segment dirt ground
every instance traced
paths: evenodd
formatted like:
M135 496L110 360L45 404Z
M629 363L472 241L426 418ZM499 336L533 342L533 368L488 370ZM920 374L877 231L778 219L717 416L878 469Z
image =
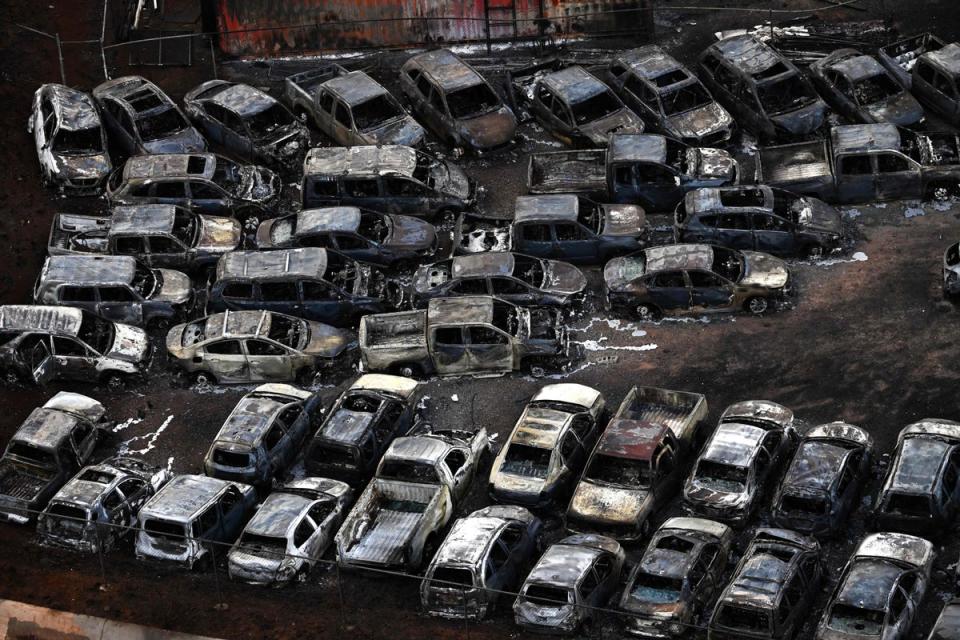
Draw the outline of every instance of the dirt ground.
M787 405L808 425L841 419L864 427L875 437L878 456L873 479L845 535L825 545L824 560L833 581L865 531L864 521L901 428L924 417L960 418L957 326L960 314L940 299L940 267L943 250L960 236L960 204L893 203L844 209L858 241L848 254L815 262L792 262L800 289L795 309L763 317L693 319L642 325L596 311L597 299L570 319L574 339L582 345L586 357L570 374L552 377L597 387L613 405L636 383L705 393L713 421L728 404L743 399L768 399ZM221 565L217 573L190 573L135 562L129 542L102 560L35 546L31 529L0 524L0 597L177 630L227 638L356 637L360 638L517 637L508 601L503 603L491 620L478 625L435 620L418 613L418 579L347 573L319 566L303 584L283 590L264 590L229 582ZM59 33L63 40L82 40L99 36L101 3L85 0L62 5L12 0L4 7L0 53L0 233L6 250L0 255L0 303L27 302L43 258L51 216L57 210L99 211L103 201L63 200L41 190L35 151L25 128L32 93L41 82L59 81L58 62L53 43L9 25L15 22ZM203 393L179 385L157 363L150 384L112 395L100 387L72 388L103 400L117 424L97 453L132 452L180 473L201 471L205 449L236 402L250 387L222 387ZM424 415L434 422L465 427L486 426L495 451L504 441L527 400L544 381L515 374L504 378L430 380L423 385ZM464 162L469 173L485 186L484 211L509 214L514 197L523 193L527 152L557 145L529 123L521 130L528 139L520 149L498 158ZM658 20L665 46L684 60L701 47L715 30L757 24L764 16L669 11ZM903 34L932 28L951 41L960 36L960 12L951 11L952 0L930 0L921 12L876 1L862 2L871 12L824 11L823 19L859 20L888 14ZM910 638L925 638L943 602L952 597L959 545L955 530L940 533L934 578ZM0 394L7 417L0 422L0 442L5 443L30 411L63 388L55 384L45 388L5 388ZM87 90L103 79L99 50L86 45L65 45L64 67L69 84ZM202 58L190 69L137 69L179 99L187 89L211 76L210 60ZM263 65L227 63L217 69L221 77L253 77L268 85ZM462 512L469 512L487 503L484 478L493 457L489 455ZM324 379L314 387L328 405L352 378ZM809 638L830 590L824 588L800 638ZM378 58L375 75L389 85L395 57ZM605 638L618 636L617 620L610 618L596 632ZM676 506L657 515L656 524L680 511ZM588 276L596 286L600 271L591 269ZM823 7L819 1L788 5ZM642 548L628 549L634 560ZM749 530L737 537L742 547Z

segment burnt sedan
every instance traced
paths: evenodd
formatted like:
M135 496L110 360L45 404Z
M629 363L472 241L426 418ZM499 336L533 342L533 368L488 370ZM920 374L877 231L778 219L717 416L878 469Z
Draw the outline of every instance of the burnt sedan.
M684 637L721 585L721 581L730 553L734 537L734 531L723 524L699 518L675 517L667 520L654 534L644 554L631 572L619 601L619 609L626 612L626 633L646 638L668 639Z
M411 301L415 307L424 307L433 298L466 295L492 295L519 305L548 306L566 306L583 299L587 283L584 273L573 264L515 253L491 252L456 257L432 264L419 267L414 274L411 290Z
M928 585L934 557L934 546L928 541L911 535L892 533L876 533L865 537L849 560L827 605L816 632L815 640L852 640L872 636L881 640L905 640L919 613L920 605Z
M773 502L773 517L778 526L816 535L833 535L844 526L846 520L856 507L858 497L869 473L873 444L872 438L861 428L840 422L835 422L815 427L805 434L777 492Z
M814 85L832 108L854 123L878 123L885 122L903 126L919 124L924 118L924 111L920 104L877 59L854 49L839 49L809 65L809 71Z
M309 143L309 134L305 126L295 119L288 109L274 98L260 90L245 84L232 83L224 80L210 80L187 92L184 98L185 112L202 130L208 139L247 161L266 165L274 169L290 171L298 169Z
M912 531L925 535L931 535L947 530L956 517L960 503L960 423L946 420L926 419L903 428L899 436L897 447L875 505L874 523L877 528L904 531Z
M743 526L758 507L770 481L778 476L780 467L793 449L797 436L793 423L793 411L770 401L745 401L729 406L721 416L718 426L704 447L683 490L684 506L692 512Z
M731 249L759 251L782 257L796 256L817 257L842 248L844 236L841 214L837 209L814 197L797 195L784 190L761 185L696 189L688 193L674 211L674 237L681 242L717 244Z
M753 251L740 251L704 244L677 244L651 248L612 260L605 265L603 274L607 305L611 308L628 310L641 320L650 320L666 315L730 312L745 310L758 316L782 303L790 291L790 273L784 261L767 254Z
M351 207L331 207L327 208L308 209L262 222L256 233L256 245L261 249L304 247L318 247L334 249L357 260L386 265L414 262L434 254L437 248L437 233L433 225L423 220L409 216L383 213Z

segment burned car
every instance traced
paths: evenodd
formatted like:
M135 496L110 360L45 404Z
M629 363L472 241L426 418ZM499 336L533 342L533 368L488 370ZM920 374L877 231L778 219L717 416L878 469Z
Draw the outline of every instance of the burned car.
M875 528L899 531L910 531L930 536L947 530L956 517L960 503L960 423L936 419L926 419L906 426L900 433L896 450L875 503L873 518Z
M696 314L745 310L755 315L760 315L783 304L791 292L791 274L783 260L767 254L753 251L739 251L706 244L676 244L650 248L621 258L615 258L606 264L603 273L607 308L628 311L641 320L651 320L666 315Z
M927 32L911 36L880 47L877 52L877 57L881 64L889 70L901 85L909 89L911 88L912 80L911 73L918 57L924 53L937 50L945 46L945 42L934 34Z
M435 374L442 376L503 374L529 367L560 369L568 365L571 353L568 331L561 310L541 307L524 308L491 296L464 296L452 298L436 298L428 302L427 309L363 316L360 321L359 340L362 364L366 370L395 372L412 376Z
M912 69L912 93L928 108L955 126L960 125L960 43L954 42L936 50L923 52L917 59Z
M186 114L201 128L209 140L220 145L234 155L251 162L265 165L279 171L296 171L310 143L307 128L296 120L287 108L271 96L251 86L220 80L212 80L203 83L186 94L183 101Z
M282 479L297 456L305 439L309 437L320 415L319 400L313 393L285 384L264 384L244 396L232 411L213 440L204 459L204 473L211 477L241 482L267 489L274 479Z
M256 503L256 490L249 485L198 475L178 475L168 482L141 508L138 518L135 553L138 560L173 562L190 569L212 563L211 546L218 543L232 543L240 533L253 511Z
M447 49L438 49L415 55L406 61L400 69L399 80L401 90L412 105L413 110L440 140L450 145L456 153L471 152L479 155L497 151L514 144L517 122L514 113L506 106L484 78L468 64Z
M334 249L356 260L385 265L414 263L435 253L438 245L436 229L429 222L409 216L390 214L350 207L330 207L328 208L308 209L262 222L256 232L256 244L258 249L305 247L318 247Z
M256 584L284 584L306 576L330 545L352 499L352 489L345 483L324 478L306 477L285 483L266 497L227 554L230 579Z
M421 422L406 436L395 439L384 454L376 473L345 520L336 536L337 560L341 567L396 568L407 571L415 571L426 561L431 559L438 544L441 533L466 496L488 441L484 427L472 432L453 429L438 429Z
M674 211L674 236L680 242L716 244L732 249L761 251L773 255L815 257L843 248L844 231L841 214L837 209L815 198L795 194L763 185L752 185L699 189L688 193Z
M48 254L53 255L125 255L133 257L146 266L190 270L202 269L216 262L223 253L237 249L241 241L241 226L235 219L201 215L174 205L149 204L145 205L113 207L110 216L94 216L63 213L55 214L48 242Z
M698 70L702 79L713 95L736 119L739 124L765 141L781 137L800 137L811 134L822 126L826 120L827 106L791 61L751 34L742 34L723 39L709 46L700 56Z
M708 626L708 640L741 640L745 638L769 640L784 640L793 638L806 621L812 604L819 591L825 573L819 557L821 547L815 540L787 530L759 528L755 533L728 584L715 604Z
M242 310L221 312L172 327L166 337L166 350L172 364L199 384L296 381L309 382L319 370L332 366L355 346L355 336L351 332L300 318L263 310Z
M779 487L773 500L772 515L777 525L804 533L829 536L840 532L849 516L856 508L861 491L869 475L873 444L872 438L861 428L840 422L834 422L815 427L804 435Z
M643 247L649 235L645 212L638 205L598 204L571 194L517 197L513 219L497 219L476 214L464 213L458 218L453 236L455 254L470 254L497 251L514 251L541 258L557 258L576 264L597 264L616 256L631 252Z
M406 145L417 148L424 142L426 131L403 108L393 95L363 71L348 71L339 65L330 63L289 76L284 81L284 93L295 112L303 121L312 120L316 127L338 144L349 147L355 145Z
M667 639L684 637L690 628L696 625L703 609L712 601L712 597L719 589L733 543L734 532L723 524L699 518L676 517L666 520L653 535L642 557L631 572L619 601L619 609L625 613L626 630L628 634L645 638Z
M704 395L650 387L633 387L601 435L587 462L565 514L565 523L568 531L601 534L622 541L634 541L646 536L650 529L650 520L656 510L674 498L687 471L688 456L700 425L707 415L707 403Z
M875 637L881 640L906 640L912 623L917 619L921 602L928 586L934 555L933 545L926 540L909 535L894 533L874 533L866 536L854 552L843 571L825 609L815 635L815 640L852 640L865 637Z
M420 266L413 275L410 298L413 307L423 307L433 298L468 295L491 295L518 305L541 306L569 306L585 298L587 279L581 270L569 263L509 252L493 252L474 255L458 256L436 263Z
M581 470L603 426L605 399L599 391L579 384L562 383L543 386L529 401L506 442L494 461L490 473L488 491L494 502L523 504L532 508L544 508L562 503L577 475Z
M47 257L34 290L34 301L38 304L64 305L85 309L106 319L138 326L152 326L165 327L174 319L187 313L193 300L193 292L190 278L184 273L168 269L150 269L129 256L62 255Z
M526 630L543 632L572 634L582 627L592 627L597 608L604 607L608 599L617 589L625 555L621 545L612 539L597 535L578 534L564 538L550 547L540 558L527 577L513 606L515 623Z
M33 135L41 168L41 177L44 184L53 186L64 193L79 195L97 195L103 191L104 183L113 168L108 152L106 132L103 127L98 109L89 95L61 84L44 84L34 94L32 112L28 122L27 131Z
M108 80L94 88L93 96L99 105L112 139L129 155L144 154L192 153L205 151L207 145L203 137L190 123L174 102L155 84L139 76L125 76Z
M167 204L183 206L201 213L234 217L243 222L251 218L265 218L278 201L282 187L279 176L265 167L239 164L223 156L209 154L169 154L146 156L135 156L127 160L123 167L112 174L107 185L107 197L112 205Z
M107 321L77 307L30 305L2 305L0 309L0 335L4 336L4 342L0 348L0 368L9 379L18 379L44 384L55 378L104 383L112 389L121 388L126 380L144 375L150 359L150 346L146 332L141 328Z
M582 67L575 65L541 75L533 86L520 92L526 99L527 105L532 114L545 129L566 145L592 149L606 147L609 142L609 135L617 133L642 133L644 129L643 121L634 113L601 81Z
M42 406L34 409L10 439L0 460L0 521L25 524L35 519L51 498L82 467L89 461L102 431L106 426L104 405L91 398L76 393L60 392Z
M920 104L877 59L854 49L839 49L809 65L810 76L819 93L823 96L833 109L851 121L859 123L890 123L902 126L916 125L924 120L924 111Z
M943 293L945 299L955 300L960 298L960 243L954 243L948 247L944 253L942 269L943 283Z
M301 195L303 209L337 206L353 206L391 213L425 217L443 216L469 208L476 202L477 186L457 165L408 146L356 146L352 147L317 147L310 150L304 161Z
M640 204L646 212L672 211L688 191L699 188L724 186L738 183L740 167L731 154L721 149L688 146L677 140L654 134L612 134L608 149L532 153L529 160L527 182L529 194L569 193L584 194L617 203Z
M744 525L758 507L771 481L777 478L783 465L795 446L798 437L793 424L793 411L770 401L744 401L730 406L722 413L718 426L705 445L683 489L683 500L686 509L694 513L740 526Z
M400 285L375 266L358 262L336 251L312 247L271 251L235 251L223 255L218 262L215 279L210 288L208 307L211 311L265 309L340 326L352 326L365 314L378 313L397 307L402 299L403 291Z
M952 640L960 636L960 598L954 598L945 604L934 626L926 640Z
M531 563L539 545L543 526L541 520L522 507L507 505L496 505L483 508L457 520L436 552L425 572L420 588L421 607L429 614L442 617L481 620L499 604L501 592L508 592L519 587L524 572Z
M309 474L327 476L355 484L362 484L371 476L383 454L397 436L405 435L410 429L416 413L418 383L408 378L379 374L364 374L339 396L306 448L304 458L305 466Z
M37 533L40 544L65 548L92 553L110 551L135 527L139 510L171 477L169 470L150 465L137 458L119 456L83 469L56 493L38 518Z
M693 146L717 147L729 142L736 125L729 113L714 99L696 76L657 45L652 44L616 53L604 71L603 78L617 93L627 106L658 132Z

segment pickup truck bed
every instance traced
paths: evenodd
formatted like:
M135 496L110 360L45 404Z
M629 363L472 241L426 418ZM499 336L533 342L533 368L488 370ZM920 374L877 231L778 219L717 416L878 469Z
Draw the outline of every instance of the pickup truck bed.
M806 185L822 187L824 179L831 180L832 172L827 140L814 140L810 141L760 148L756 170L758 183L785 188L798 193L811 193L803 188Z
M616 416L620 418L654 423L666 426L682 441L690 443L697 425L707 418L707 405L705 397L701 394L669 390L651 387L637 387L625 397Z
M601 149L551 152L531 154L528 167L528 191L532 194L567 193L595 193L602 194L606 192L606 151Z
M51 254L88 252L92 253L103 252L106 248L106 235L111 225L111 218L106 217L58 213L54 218L48 243L48 249ZM82 234L89 234L84 245L86 251L78 247L71 247L70 239Z
M366 354L368 365L374 369L401 361L416 361L427 357L426 329L427 313L424 309L386 314L366 315L361 321L359 336L360 347ZM378 353L383 353L383 358L378 357Z
M930 33L922 33L879 48L878 57L881 63L894 74L898 81L909 89L912 84L912 69L918 57L925 52L938 50L944 46L944 42L936 36Z

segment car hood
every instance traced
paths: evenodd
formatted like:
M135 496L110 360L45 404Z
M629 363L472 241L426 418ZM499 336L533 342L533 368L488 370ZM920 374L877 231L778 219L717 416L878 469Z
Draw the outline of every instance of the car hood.
M356 337L352 332L340 329L324 324L310 321L308 323L310 331L310 340L303 350L306 354L331 358L335 358L348 349L356 345Z
M242 232L240 224L236 219L216 216L200 216L200 234L195 248L198 250L217 253L229 251L237 248L240 242Z
M155 293L152 299L159 302L166 302L174 304L182 304L189 300L191 292L191 282L189 277L182 272L168 269L157 269L162 278L162 284L159 291Z
M736 182L738 174L738 162L727 152L717 148L691 148L692 154L688 155L688 166L691 159L696 163L692 178L702 183L725 184L732 184Z
M649 492L642 489L629 489L596 484L583 479L579 484L570 502L569 512L573 515L595 522L615 524L630 524L635 523L645 516L651 501Z
M438 172L436 185L437 190L445 194L464 200L469 200L471 196L471 186L469 178L461 168L453 163L441 160L444 166L442 169L435 170Z
M781 288L788 282L789 272L784 261L771 255L752 251L743 251L744 261L744 273L740 281L741 285L759 286L774 289Z
M625 108L579 127L580 133L589 139L591 143L599 147L607 147L609 142L609 135L616 133L631 133L636 134L643 133L644 128L642 120L629 110Z
M68 178L101 178L109 174L112 168L109 158L106 154L93 154L89 155L55 155L59 172Z
M866 106L865 110L874 121L879 123L887 122L901 126L910 126L919 122L924 116L923 108L917 100L909 92L904 91L886 99Z
M416 147L422 144L426 135L424 128L409 115L405 115L389 122L375 129L364 132L364 137L368 138L369 144L380 145L402 145Z
M730 127L733 121L728 112L715 101L700 107L675 115L666 118L666 129L674 136L686 139L700 139L726 129Z
M806 229L840 234L842 230L842 220L840 212L835 208L818 199L810 197L802 197L795 202L792 208L797 214L797 219L800 226Z
M610 290L615 291L619 290L636 278L644 273L644 268L642 260L638 257L625 256L611 259L604 267L603 274L605 285Z
M526 496L532 499L537 497L548 488L548 478L544 479L532 477L515 475L509 473L499 472L492 478L494 486L497 490Z
M822 100L818 99L810 104L795 110L780 114L771 117L772 122L777 126L792 135L806 135L820 128L823 124L826 116L827 106Z
M146 358L149 350L149 341L146 331L140 328L123 324L115 323L113 326L115 334L113 344L108 352L104 355L110 358L135 363L143 362Z
M207 148L206 141L194 127L189 126L184 129L168 137L143 143L144 150L151 154L186 153L193 153L205 151Z
M747 492L731 492L723 491L706 486L702 484L693 478L688 484L684 492L684 498L690 501L709 506L720 508L728 508L737 507L746 503L748 496Z
M509 143L515 136L517 122L515 116L509 108L503 106L497 110L472 118L458 122L471 146L481 151Z
M247 201L258 203L266 203L275 199L279 194L281 186L278 175L265 167L254 165L247 165L240 168L242 179L235 192L237 197Z
M580 269L571 264L559 261L547 260L545 264L544 282L541 288L548 292L564 294L573 294L581 292L586 288L587 282L585 275Z
M390 217L391 229L384 242L385 246L391 247L415 249L415 250L432 248L436 240L436 231L432 224L409 216L395 215Z
M603 215L603 224L600 235L609 236L638 236L642 234L646 222L644 209L638 205L622 204L609 204L602 205Z

